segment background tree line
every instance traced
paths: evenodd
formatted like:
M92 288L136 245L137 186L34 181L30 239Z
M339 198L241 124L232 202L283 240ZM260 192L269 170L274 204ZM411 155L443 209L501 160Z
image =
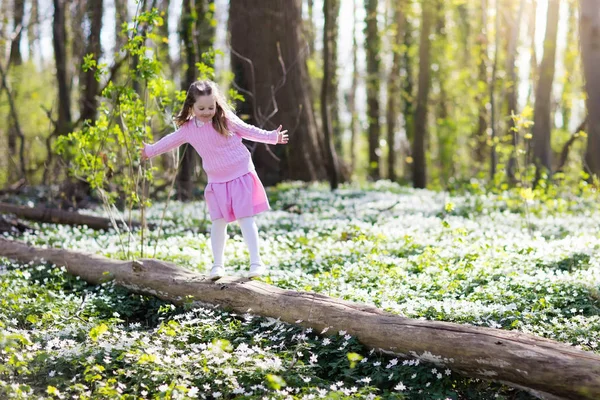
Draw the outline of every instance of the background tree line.
M1 84L0 105L0 187L56 183L66 178L66 160L53 154L55 140L97 120L104 89L112 82L131 85L141 95L144 91L129 73L140 69L141 58L123 56L127 39L122 30L139 14L156 8L163 21L147 35L152 55L160 64L160 74L184 91L207 67L221 86L236 91L236 109L250 122L270 130L281 124L290 131L290 144L284 148L248 143L260 175L268 185L285 180L328 180L332 187L352 179L386 179L409 183L417 187L447 188L475 181L503 187L528 184L543 185L551 179L574 184L600 173L600 76L592 69L600 63L600 6L597 0L393 0L291 0L284 2L272 0L141 0L137 2L122 0L2 0L0 35L4 55L0 61ZM203 178L195 152L183 150L180 163L165 156L160 167L165 185L175 167L178 198L189 200ZM177 112L173 104L150 124L156 139L174 129L167 116ZM107 68L98 76L101 65Z

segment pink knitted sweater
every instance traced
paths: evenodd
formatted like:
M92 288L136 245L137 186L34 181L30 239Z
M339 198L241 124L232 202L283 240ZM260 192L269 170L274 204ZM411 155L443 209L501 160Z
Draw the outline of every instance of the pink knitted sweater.
M144 146L147 157L153 157L173 149L185 143L192 145L202 159L203 168L206 172L209 183L218 183L230 181L243 175L255 169L250 153L247 148L242 142L242 138L263 143L276 144L278 139L278 131L266 131L245 123L233 113L227 113L227 125L231 135L226 137L215 130L211 123L204 123L194 117L185 123L176 131L164 137L154 144Z

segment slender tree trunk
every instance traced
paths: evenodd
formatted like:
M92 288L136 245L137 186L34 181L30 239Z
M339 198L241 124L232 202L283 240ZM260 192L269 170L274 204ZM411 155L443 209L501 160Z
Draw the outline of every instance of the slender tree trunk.
M114 0L115 8L115 27L114 25L115 33L115 46L114 53L119 52L126 42L126 37L122 32L123 24L127 22L129 18L127 4L127 0Z
M402 9L404 2L398 0L392 3L393 11L393 22L395 34L392 47L393 51L392 65L388 81L387 112L387 132L388 154L388 166L387 177L392 181L396 181L396 142L395 138L396 134L396 123L399 110L401 94L400 81L400 72L402 52L401 47L403 43L405 14Z
M24 0L14 0L13 7L13 24L16 34L10 43L9 63L7 71L12 67L15 84L10 93L14 102L16 102L19 96L18 85L21 79L20 75L22 71L18 67L22 65L23 61L21 50L21 46L23 35L23 31L27 28L23 27L25 2ZM23 164L19 169L15 155L18 154L17 147L17 143L19 139L19 134L17 126L18 120L11 118L8 127L8 147L7 145L9 163L8 174L8 178L10 182L17 180L24 173L19 171L25 169Z
M326 147L327 147L327 166L330 185L332 190L337 189L340 178L339 174L336 149L333 138L332 117L331 112L332 104L335 100L334 92L336 88L335 58L332 53L332 45L336 38L334 35L335 30L331 27L336 25L337 19L337 12L339 12L339 5L338 0L323 0L324 23L323 36L323 75L321 93L321 114Z
M211 22L214 16L212 9L214 9L214 0L192 0L194 3L195 18L194 22L193 37L194 43L196 50L197 61L206 63L206 60L202 60L202 54L208 51L211 46L213 45L215 33L215 29Z
M517 106L518 86L518 80L516 66L517 49L520 31L521 19L524 7L524 0L520 0L518 10L515 16L513 11L505 14L509 20L504 24L509 26L510 37L507 43L507 58L506 62L507 80L506 84L507 90L507 95L506 99L508 108L508 129L507 136L511 138L511 142L512 148L507 165L507 175L510 182L515 182L517 165L516 152L519 141L514 119L510 117L513 113L518 114Z
M282 2L278 0L262 0L249 9L235 2L230 6L229 29L231 37L232 69L235 75L234 86L246 97L246 102L239 107L239 113L251 116L249 122L267 129L274 129L280 124L290 132L290 143L285 146L269 147L265 145L257 146L254 156L257 171L265 184L270 185L285 179L300 180L317 180L327 179L326 164L326 149L324 136L318 132L311 99L311 91L306 60L308 49L301 39L302 25L300 0ZM258 25L253 21L262 21Z
M316 31L314 20L314 0L307 0L308 20L305 28L309 50L311 57L315 53Z
M435 16L435 10L432 2L427 1L422 3L422 13L419 52L419 74L418 83L417 104L415 118L415 130L413 146L414 169L413 172L413 186L416 188L425 188L427 179L426 168L426 161L425 144L427 133L427 122L428 104L431 75L430 55L431 43L430 35Z
M470 7L471 2L466 2L457 4L457 13L460 24L459 30L460 36L460 41L462 45L462 64L466 69L471 63L471 54L469 50L471 46L472 26L471 24L475 21L471 17L470 11Z
M11 135L14 135L15 153L9 155L10 165L13 165L15 170L18 168L19 172L14 174L15 179L24 180L26 179L26 164L24 150L25 138L20 126L16 103L11 88L9 87L7 75L0 63L0 92L5 89L9 107L10 118L9 133L9 140ZM19 152L18 150L20 164L18 166L14 159L16 155L16 140L20 139ZM9 179L14 176L9 175Z
M500 18L501 6L500 4L501 0L496 0L495 3L496 12L495 19L495 46L491 80L489 87L491 110L491 133L490 176L490 180L493 181L496 173L497 164L496 141L498 136L497 115L497 106L495 96L495 88L497 79L499 54L500 50Z
M410 50L413 45L413 37L412 26L409 18L405 18L404 43L407 49L404 53L402 60L403 68L405 72L405 78L402 83L402 97L404 100L402 110L405 122L405 132L409 144L406 150L406 163L411 167L405 169L406 179L411 179L414 174L414 160L412 157L412 149L411 147L414 142L415 130L415 108L413 66L413 61Z
M69 75L71 79L69 86L71 90L75 87L83 88L85 84L85 73L81 67L86 50L86 43L88 43L88 36L85 31L87 22L86 19L86 0L64 0L65 8L70 11L65 20L67 25L70 29L67 33L67 38L66 49L71 49L71 58L74 62L69 65ZM83 97L83 90L78 90L75 96L75 103L80 104ZM78 107L80 112L82 107Z
M444 48L447 42L446 23L446 6L444 0L439 0L435 2L435 31L436 41L432 44L434 53L432 63L436 64L438 68L432 75L432 80L436 80L439 88L439 93L435 103L435 121L437 121L435 131L437 135L437 163L439 168L438 179L443 186L446 186L450 178L454 173L454 151L455 139L449 131L449 123L448 91L446 86L448 81L448 63L445 57Z
M528 37L531 40L530 45L530 85L529 92L527 97L528 103L533 103L534 99L531 98L535 96L536 85L538 78L538 65L536 49L536 30L537 0L531 0L529 13L528 28Z
M72 121L70 108L71 106L71 97L69 87L69 83L68 70L67 66L69 62L66 50L67 39L65 22L66 0L53 0L54 7L53 28L53 42L58 88L58 119L56 125L57 134L62 135L67 134L71 128Z
M358 139L358 133L359 127L358 118L356 110L356 95L358 83L358 50L356 26L358 22L357 17L357 0L353 0L353 14L352 37L352 77L350 91L348 97L348 109L351 116L350 127L351 132L350 149L350 175L354 172L356 165L356 142Z
M13 7L13 18L16 35L12 41L10 49L9 62L12 65L21 65L23 62L21 51L21 44L23 36L23 32L27 29L23 25L24 12L25 6L25 0L14 0Z
M195 12L194 7L193 0L183 0L180 30L180 35L182 42L182 48L185 56L184 73L183 79L181 85L181 90L187 91L190 85L196 80L197 74L197 70L195 65L199 60L199 56L197 53L197 48L194 43L195 20L200 16L194 16ZM195 152L191 146L186 144L181 148L182 154L180 164L180 168L177 175L177 198L182 201L187 201L192 198L193 186L192 176L197 159Z
M173 62L170 55L169 48L169 14L170 0L161 0L159 4L159 10L164 13L163 17L163 25L159 29L160 33L164 38L159 45L159 56L163 63L167 66L168 70L166 72L170 77L174 68Z
M534 155L534 160L538 171L535 176L539 176L540 170L540 166L551 172L552 168L551 161L551 98L553 82L555 71L556 43L558 26L559 0L549 0L544 45L544 52L540 68L540 76L537 87L534 114L533 139Z
M576 63L579 51L578 47L571 44L577 43L577 22L576 18L577 10L577 5L569 2L567 5L568 9L567 30L565 41L566 45L563 62L564 67L563 92L560 104L562 112L562 128L566 131L570 131L573 101L573 87L575 79L574 77L578 71Z
M483 89L478 89L477 100L479 110L478 123L475 135L475 159L479 167L483 165L486 159L488 119L489 115L486 105L489 98L486 92L490 85L488 78L487 68L489 60L487 55L488 49L487 14L488 0L480 0L479 16L480 26L477 40L476 60L478 67L478 87Z
M366 80L367 100L368 133L369 153L369 164L368 169L370 179L377 180L380 176L380 159L379 155L380 127L379 119L380 109L379 99L380 81L380 51L381 47L377 22L377 14L378 0L365 0L366 19L365 36L365 45L367 76Z
M10 37L10 33L8 27L9 16L10 14L9 5L7 1L2 1L0 4L0 37L5 38ZM0 158L0 167L4 170L9 171L11 161L10 158L10 153L8 149L6 155ZM5 128L0 128L0 136L4 136L6 133L7 139L7 147L8 145L8 133L5 126ZM0 67L2 64L0 61Z
M100 40L102 24L103 8L103 0L97 0L87 3L87 18L89 23L90 29L87 39L85 54L93 54L95 60L99 61L102 53ZM81 102L81 119L86 120L95 121L98 106L97 102L97 98L99 87L99 83L94 76L95 68L82 73L83 81L83 94Z
M588 173L600 177L600 75L598 72L598 66L600 66L600 9L596 0L580 0L580 30L581 52L583 64L583 69L585 80L585 87L587 95L586 100L588 115L587 146L585 157L585 169Z
M132 81L132 88L139 96L143 96L142 89L140 85L141 81L137 76L135 72L138 68L139 60L139 56L133 56L131 59L130 71L134 71L134 75L135 77ZM148 7L148 0L139 0L137 6L139 10L138 14L146 12L153 7ZM137 28L138 30L137 34L145 40L146 32L146 27L144 23L139 23ZM157 0L152 0L153 4Z
M13 33L9 31L9 23L11 11L10 5L9 1L2 1L0 4L0 37L4 38L8 38Z
M39 0L31 0L30 20L27 28L29 45L29 59L32 60L37 56L41 58L41 64L44 65L42 51L40 43L40 38L41 34L40 29L40 13Z
M338 17L340 13L341 0L334 0L332 4L331 14L333 23L329 26L331 32L330 51L329 50L332 75L332 81L330 87L331 91L328 97L331 105L330 112L331 126L336 153L339 160L343 160L343 152L342 129L340 121L340 115L338 94L339 78L337 71L338 67L338 46L339 30ZM340 174L340 179L345 179L341 173Z

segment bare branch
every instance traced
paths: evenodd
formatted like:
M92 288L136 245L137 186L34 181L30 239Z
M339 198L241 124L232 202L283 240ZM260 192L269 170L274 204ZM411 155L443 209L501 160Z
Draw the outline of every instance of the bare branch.
M574 132L569 139L564 145L561 152L560 161L557 168L555 172L562 172L563 169L567 161L568 156L570 148L577 138L581 137L580 132L584 130L588 122L588 116L586 115L585 119L581 123Z

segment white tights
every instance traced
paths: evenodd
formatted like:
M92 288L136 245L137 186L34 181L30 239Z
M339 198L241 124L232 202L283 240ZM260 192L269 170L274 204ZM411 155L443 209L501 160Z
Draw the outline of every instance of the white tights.
M248 247L250 255L250 264L261 264L261 260L259 250L259 240L258 229L253 217L247 217L238 220L242 233L244 239ZM223 219L219 219L212 221L211 232L211 243L214 260L214 265L224 266L224 249L227 236L227 229L228 223Z

